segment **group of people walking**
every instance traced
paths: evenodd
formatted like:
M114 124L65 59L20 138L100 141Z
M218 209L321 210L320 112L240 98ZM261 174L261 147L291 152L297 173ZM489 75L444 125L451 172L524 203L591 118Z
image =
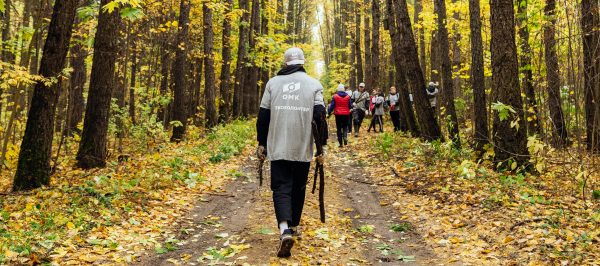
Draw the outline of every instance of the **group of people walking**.
M370 93L365 88L365 83L360 83L358 88L354 91L342 84L338 84L337 91L332 98L328 108L328 116L335 115L337 138L340 148L348 144L348 136L354 132L354 137L358 137L364 118L370 115L372 117L367 132L384 132L384 116L387 109L394 127L394 131L400 131L400 97L395 87L391 87L387 97L381 89L377 88Z

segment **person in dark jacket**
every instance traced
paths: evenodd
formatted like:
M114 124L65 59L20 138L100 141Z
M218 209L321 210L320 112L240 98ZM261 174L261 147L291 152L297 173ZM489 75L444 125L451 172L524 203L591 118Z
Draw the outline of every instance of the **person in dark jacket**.
M342 84L338 84L337 92L332 98L331 104L329 106L328 115L334 113L336 120L336 125L338 142L340 147L343 147L344 145L348 145L348 141L347 137L348 133L348 124L352 107L352 101L349 95L345 91L345 86Z
M303 51L298 48L290 48L284 53L286 67L279 71L277 76L270 79L266 85L260 107L257 123L257 138L259 145L257 149L257 155L260 160L268 159L271 163L271 184L275 213L280 232L280 240L277 253L278 257L291 257L291 249L294 244L293 236L297 237L305 199L307 181L311 162L314 155L312 126L314 122L320 132L326 132L326 111L322 92L323 88L319 81L307 75L303 67L305 60ZM323 163L323 155L319 155L316 159Z

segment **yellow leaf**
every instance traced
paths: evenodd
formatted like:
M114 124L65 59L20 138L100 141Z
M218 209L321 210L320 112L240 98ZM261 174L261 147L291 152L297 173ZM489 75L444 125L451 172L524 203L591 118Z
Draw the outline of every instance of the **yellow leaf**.
M68 222L66 225L66 227L70 230L71 230L75 228L75 226L72 222Z

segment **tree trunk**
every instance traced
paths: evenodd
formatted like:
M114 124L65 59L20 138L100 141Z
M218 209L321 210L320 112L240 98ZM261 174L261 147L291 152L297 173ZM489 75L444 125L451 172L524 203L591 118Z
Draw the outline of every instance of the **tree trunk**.
M501 120L498 116L494 117L493 130L493 135L496 167L502 162L504 164L500 167L511 169L513 161L522 166L528 162L527 138L523 113L522 101L519 83L519 70L517 58L517 51L515 41L514 8L512 1L498 0L491 0L490 4L491 12L491 50L493 102L500 102L506 106L512 108L516 113L509 112L509 117ZM510 125L515 122L515 126Z
M440 40L439 35L439 30L435 28L432 32L430 51L430 81L438 83L441 81L441 58L439 48L439 44ZM437 5L434 5L434 13L437 14L439 13Z
M424 28L421 26L417 31L419 43L420 56L420 60L422 71L423 73L427 73L426 53L425 36ZM420 19L419 17L423 9L422 2L422 0L415 0L414 3L414 24L418 24L420 23Z
M206 127L211 128L218 124L216 107L215 104L215 73L213 43L213 39L212 11L207 2L203 3L204 37L204 56L205 54L204 62L205 84L205 105L206 109L205 113ZM199 76L202 73L198 73Z
M135 96L135 91L137 75L138 63L136 45L135 40L132 40L133 44L132 51L131 70L130 82L129 91L129 116L131 120L132 124L136 124L135 103L136 105ZM135 35L132 34L130 37L135 39Z
M255 60L248 55L247 56L247 60L248 64L244 86L245 93L247 101L244 102L244 109L243 113L245 117L250 117L251 114L258 114L258 91L259 93L258 80L259 68L256 64ZM258 51L256 46L257 38L260 33L260 0L252 0L252 10L249 40L248 46L255 55Z
M15 59L15 56L11 52L8 45L6 43L10 38L10 30L11 16L11 12L12 0L5 0L5 12L2 13L3 17L2 42L2 61L9 63L13 63Z
M485 85L484 66L483 43L481 29L480 0L469 0L471 39L471 54L472 58L471 75L471 85L473 89L474 99L473 117L474 123L474 149L481 155L484 151L484 146L489 143L489 138L488 119L486 107L486 98Z
M223 22L223 29L222 42L223 46L222 51L222 57L223 63L221 67L220 82L220 97L222 102L219 106L219 123L225 123L230 120L231 102L231 97L230 93L231 87L231 56L231 46L230 42L231 32L231 24L230 20L226 17ZM225 14L229 14L233 7L233 0L227 0L224 12Z
M435 118L426 94L426 86L424 76L420 66L416 44L412 30L411 21L408 12L407 2L403 0L393 0L394 10L398 32L398 40L400 47L398 56L401 60L405 70L406 76L412 92L421 135L425 140L442 140L441 132Z
M455 23L453 27L452 46L452 67L453 77L455 73L456 75L453 79L454 87L456 94L457 98L462 98L460 71L462 67L461 64L461 51L459 43L462 37L460 33L460 29L458 27L460 20L460 16L459 12L455 9L452 16ZM457 4L457 0L452 0L452 2L455 6Z
M372 59L371 36L371 31L370 27L372 26L370 23L370 18L368 14L364 14L364 22L365 28L364 33L365 45L364 43L365 55L365 79L366 87L367 91L371 91L374 89L373 84L373 74L372 72L373 68ZM369 0L366 2L371 1Z
M83 93L86 80L87 70L85 61L87 56L87 52L83 46L83 39L78 38L71 49L71 57L70 62L73 72L71 75L69 89L68 112L68 120L69 122L65 132L67 136L71 136L74 133L80 134L81 132L78 128L79 123L82 121L84 108L84 98Z
M40 187L49 184L51 169L50 165L56 104L58 100L60 82L55 82L49 85L43 82L36 83L30 111L20 151L17 169L13 185L13 191L27 190ZM49 28L39 72L40 75L46 78L58 78L64 67L69 46L78 0L56 1Z
M291 44L295 44L296 40L296 36L294 36L295 28L295 14L296 0L289 0L287 1L288 5L287 7L286 26L286 33L288 36L288 43ZM246 2L250 0L239 0ZM242 4L240 2L240 8L242 8Z
M356 62L357 82L358 84L365 82L364 77L363 65L361 44L361 21L360 2L357 1L355 5L355 40L354 44L356 51Z
M174 98L172 112L172 120L179 122L173 126L173 133L171 139L172 142L178 142L182 140L185 134L187 123L187 110L185 105L186 101L185 93L186 89L187 58L188 44L188 39L190 11L190 0L180 0L179 30L178 30L175 62L173 68L174 90Z
M392 41L392 59L396 70L394 83L395 81L397 89L399 95L400 101L402 128L405 132L407 130L411 132L413 136L419 136L419 130L417 126L412 105L410 101L410 94L408 88L409 86L406 79L406 71L403 67L402 62L399 57L400 51L402 49L399 42L399 38L394 11L392 3L392 0L387 0L386 7L387 5L388 21L390 37Z
M531 57L531 48L529 42L530 35L528 25L528 16L527 12L529 0L520 0L518 6L518 12L517 19L519 31L521 53L519 58L520 64L519 66L522 77L522 84L526 99L527 107L525 118L527 119L527 130L529 135L540 134L541 132L541 128L539 122L538 123L539 117L538 106L535 95L535 91L533 85L533 75Z
M370 78L372 81L371 88L378 88L383 84L380 84L379 66L380 64L379 41L380 37L379 33L381 12L380 9L380 0L372 0L372 14L373 20L371 48L371 72L372 78Z
M552 143L558 147L564 147L568 142L568 136L562 108L562 104L560 92L560 77L558 56L556 49L557 43L555 38L556 12L556 0L546 0L546 5L544 9L545 16L550 20L546 23L544 29L544 36L546 72L546 77L548 88L548 105L551 119L550 123L553 130L553 134Z
M356 34L355 28L351 28L349 29L350 41L350 56L349 60L350 68L350 75L349 79L350 86L352 90L356 90L358 87L358 83L357 74L356 59L357 55L356 38L357 32ZM353 6L355 5L354 2L350 2L351 7L348 7L352 10L354 10ZM356 16L356 14L353 15Z
M600 47L600 33L597 29L600 25L600 16L598 12L598 2L594 0L581 0L581 10L582 16L581 21L583 44L584 66L584 91L586 119L587 149L595 153L600 153L600 123L598 123L597 111L596 107L600 101L600 77L597 76L600 74L600 53L597 48Z
M107 136L112 89L115 84L115 63L117 58L118 40L118 32L121 21L118 9L110 13L106 12L100 8L100 12L94 45L94 52L88 97L88 101L85 115L83 132L77 156L77 166L86 169L105 166L107 157ZM101 0L101 6L108 4L111 0Z
M441 58L442 78L441 96L444 109L442 116L443 120L447 123L448 131L455 147L460 148L460 138L458 121L454 101L454 81L452 77L452 66L449 51L449 41L448 32L446 24L446 20L447 20L445 0L434 0L438 11L437 18L439 41L439 46L438 50L440 53Z
M244 75L246 69L245 64L245 60L247 53L247 46L249 35L249 23L250 17L248 0L239 0L239 8L244 12L241 18L240 26L239 31L239 37L237 58L235 74L234 96L233 105L233 114L234 118L238 118L242 116L243 112L243 108L244 102L248 99L244 99L244 83L245 73ZM289 19L289 13L288 16Z

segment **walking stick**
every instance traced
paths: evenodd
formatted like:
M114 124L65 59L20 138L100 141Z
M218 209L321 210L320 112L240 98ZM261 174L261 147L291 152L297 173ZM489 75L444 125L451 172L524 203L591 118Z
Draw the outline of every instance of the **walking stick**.
M266 160L259 158L258 171L259 182L259 186L262 187L263 183L263 171L264 161Z
M316 186L317 178L317 174L319 177L319 197L320 219L323 224L325 221L324 190L325 183L324 174L324 168L323 163L319 160L317 160L315 168L315 173L314 178L313 189L312 193L314 194ZM313 120L312 125L313 138L314 137L317 150L316 156L318 157L324 154L323 151L323 137L316 123Z

